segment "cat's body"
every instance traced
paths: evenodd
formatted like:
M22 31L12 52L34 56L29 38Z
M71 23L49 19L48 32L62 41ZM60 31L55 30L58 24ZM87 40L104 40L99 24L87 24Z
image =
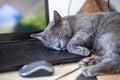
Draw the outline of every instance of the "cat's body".
M62 18L55 10L54 15L54 21L50 22L47 27L42 33L34 34L33 33L32 37L39 39L48 47L58 50L64 50L66 49L71 53L77 54L85 56L90 54L90 50L94 51L96 53L102 55L98 58L95 58L89 57L82 60L79 62L83 74L86 76L93 76L101 74L116 73L120 73L120 32L120 13L116 12L102 12L93 14L89 14L85 15L84 14L64 17Z

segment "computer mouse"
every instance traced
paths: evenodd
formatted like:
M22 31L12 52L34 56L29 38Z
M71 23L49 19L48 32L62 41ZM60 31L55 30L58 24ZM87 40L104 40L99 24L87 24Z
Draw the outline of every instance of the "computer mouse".
M23 77L36 77L45 76L49 76L53 74L54 72L54 68L52 64L46 61L36 61L34 62L33 62L29 64L23 66L19 71L19 75Z

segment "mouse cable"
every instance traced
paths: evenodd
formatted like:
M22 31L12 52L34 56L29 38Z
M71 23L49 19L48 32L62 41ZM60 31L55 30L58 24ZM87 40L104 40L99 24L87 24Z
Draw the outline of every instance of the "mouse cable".
M80 69L80 67L78 67L73 70L57 78L54 80L58 80L74 72Z
M68 11L67 13L69 16L70 12L70 11L72 0L70 0L68 7Z

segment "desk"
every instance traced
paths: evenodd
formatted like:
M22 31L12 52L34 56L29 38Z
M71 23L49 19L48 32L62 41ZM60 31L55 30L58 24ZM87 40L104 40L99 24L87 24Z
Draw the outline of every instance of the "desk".
M76 62L74 63L64 64L63 66L57 65L55 65L55 72L53 76L45 77L30 78L23 78L19 76L18 71L14 71L10 72L0 73L0 80L53 80L66 73L69 72L74 69L78 67L78 63ZM97 76L98 80L120 80L120 74L115 74L117 75L109 75L101 76ZM78 70L77 71L59 80L75 80L77 76L79 76L81 72L82 71Z

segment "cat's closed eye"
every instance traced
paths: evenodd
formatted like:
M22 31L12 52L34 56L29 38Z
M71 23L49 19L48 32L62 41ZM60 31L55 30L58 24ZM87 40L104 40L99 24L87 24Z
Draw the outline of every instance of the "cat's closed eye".
M47 44L49 45L47 46L50 46L54 43L51 42Z

